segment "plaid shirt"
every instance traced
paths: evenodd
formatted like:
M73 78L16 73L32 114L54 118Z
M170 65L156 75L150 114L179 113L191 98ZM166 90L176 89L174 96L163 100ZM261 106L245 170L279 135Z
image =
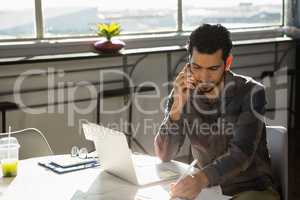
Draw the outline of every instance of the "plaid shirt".
M221 185L224 194L233 195L243 191L252 190L264 190L273 185L269 156L266 139L266 129L264 120L265 104L266 104L264 87L250 77L238 75L228 70L225 75L224 80L224 87L219 97L211 101L204 96L194 91L184 107L179 121L171 121L169 117L169 112L173 103L172 92L169 97L164 119L155 138L155 147L158 151L158 154L163 153L165 160L173 159L179 151L184 142L186 136L188 137L191 144L193 157L198 159L198 166L207 175L209 182L209 186ZM160 149L168 149L162 153Z

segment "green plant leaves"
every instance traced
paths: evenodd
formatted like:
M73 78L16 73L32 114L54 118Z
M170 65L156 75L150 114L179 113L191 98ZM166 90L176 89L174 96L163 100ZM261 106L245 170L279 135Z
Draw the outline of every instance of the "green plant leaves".
M113 22L109 24L105 23L98 23L96 26L96 28L97 32L96 32L98 36L106 37L108 41L109 40L113 37L119 35L121 31L121 27L119 23L117 23Z

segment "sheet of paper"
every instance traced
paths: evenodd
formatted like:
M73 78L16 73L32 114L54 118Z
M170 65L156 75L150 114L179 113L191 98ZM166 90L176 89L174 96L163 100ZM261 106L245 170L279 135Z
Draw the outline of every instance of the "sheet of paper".
M222 194L222 190L220 186L214 186L216 187L207 188L203 189L196 199L197 200L228 200L232 198L231 196L227 196Z
M153 186L145 188L143 188L139 189L135 197L135 200L152 200L156 199L165 200L169 200L170 198L170 196L168 192L169 190L169 188L159 185L155 186Z
M62 167L69 167L71 166L83 164L96 162L97 160L93 159L95 158L87 159L82 159L78 157L74 157L68 156L70 157L56 157L49 159L49 162L51 162Z
M163 186L159 185L157 186L153 186L145 188L139 189L136 195L136 196L135 200L158 200L156 199L165 200L170 200L169 190L169 186ZM197 200L228 200L232 197L223 195L220 186L214 186L216 187L207 188L202 190L196 199ZM179 200L181 199L177 199L175 200Z

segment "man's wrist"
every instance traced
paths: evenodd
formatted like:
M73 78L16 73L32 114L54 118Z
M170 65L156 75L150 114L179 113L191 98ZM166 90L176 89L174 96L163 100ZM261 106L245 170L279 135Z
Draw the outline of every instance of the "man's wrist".
M175 102L172 106L170 113L170 118L172 122L175 122L179 120L181 116L181 112L182 108L177 104Z
M208 177L206 175L203 171L200 171L195 174L194 175L197 180L201 183L202 188L204 188L208 187L209 183Z

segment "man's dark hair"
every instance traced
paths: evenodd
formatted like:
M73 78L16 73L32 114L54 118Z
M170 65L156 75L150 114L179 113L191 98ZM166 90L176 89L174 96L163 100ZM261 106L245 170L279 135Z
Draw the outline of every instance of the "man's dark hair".
M205 24L203 24L196 29L192 32L189 38L188 45L188 52L189 56L192 56L193 49L196 48L196 49L199 53L203 53L210 54L214 53L218 50L221 49L223 53L223 59L225 63L227 61L226 60L231 51L232 47L232 42L230 36L230 32L223 26L219 24L215 25Z

